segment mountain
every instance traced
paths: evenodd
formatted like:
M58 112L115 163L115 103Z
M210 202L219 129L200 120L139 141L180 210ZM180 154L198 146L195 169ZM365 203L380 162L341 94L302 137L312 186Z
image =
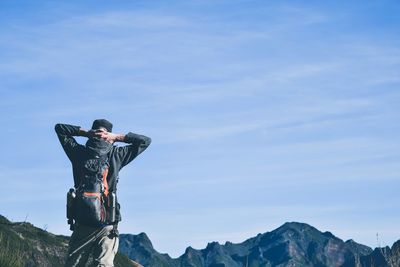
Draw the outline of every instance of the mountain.
M64 266L65 259L67 253L69 237L59 235L55 235L36 227L31 224L26 222L12 223L4 217L0 215L0 267L51 267ZM115 267L134 267L139 266L123 254L118 253L115 259Z
M146 267L264 267L292 267L296 266L331 267L400 267L400 240L394 243L392 247L376 248L375 250L351 240L345 242L329 232L322 232L311 226L303 223L291 222L283 225L275 230L258 235L236 244L229 242L222 244L211 242L203 249L197 250L189 246L179 258L172 258L167 254L162 254L156 251L147 235L143 233L136 235L121 233L119 251L115 259L115 267L122 267L140 266L138 263ZM69 238L65 236L51 234L26 222L20 223L12 223L0 214L0 267L29 267L33 266L50 267L63 266L67 251Z
M119 252L125 255L131 259L137 259L134 261L139 262L144 266L154 266L173 267L177 266L177 262L173 259L167 254L161 254L156 251L153 247L151 241L145 233L141 233L137 235L127 234L120 234Z
M352 240L344 241L336 237L331 232L321 232L312 226L302 223L292 222L285 224L273 231L258 235L238 244L227 242L223 245L216 242L211 242L204 249L198 250L188 247L183 255L178 258L174 259L165 254L161 254L155 251L148 237L143 233L136 235L121 235L120 244L120 252L148 267L245 267L272 266L281 267L308 266L321 267L325 266L334 267L400 267L400 240L394 244L392 248L378 248L373 250L367 246L359 244Z
M375 250L371 253L369 255L363 256L360 258L361 264L362 266L387 267L385 266L395 267L399 267L400 265L400 239L393 244L392 249L387 246L383 248L375 248Z

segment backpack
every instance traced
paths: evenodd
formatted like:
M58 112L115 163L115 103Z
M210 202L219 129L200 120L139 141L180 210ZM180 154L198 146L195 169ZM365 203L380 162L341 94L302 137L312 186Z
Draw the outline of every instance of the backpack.
M67 203L67 213L68 223L71 224L71 230L73 230L73 220L80 224L88 226L96 227L115 222L115 205L116 201L114 192L110 194L107 179L109 164L107 155L99 156L92 156L88 155L84 160L81 167L82 172L80 178L80 184L76 190L72 189L68 192Z

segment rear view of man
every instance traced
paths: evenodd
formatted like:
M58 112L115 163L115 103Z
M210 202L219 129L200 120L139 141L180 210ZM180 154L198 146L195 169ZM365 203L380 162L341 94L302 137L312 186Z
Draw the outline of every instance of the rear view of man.
M118 174L120 170L130 162L150 145L151 139L143 135L135 134L130 132L126 135L112 133L113 124L103 118L94 121L91 130L87 131L78 126L66 124L55 124L55 131L65 152L72 164L74 183L74 187L68 192L67 203L67 212L68 222L73 231L69 245L68 257L66 263L66 267L85 266L92 253L94 266L103 266L112 267L115 254L117 253L119 240L117 226L121 219L120 212L120 206L116 197ZM85 145L80 145L73 136L81 136L89 138ZM129 144L125 146L114 146L114 142L123 142Z

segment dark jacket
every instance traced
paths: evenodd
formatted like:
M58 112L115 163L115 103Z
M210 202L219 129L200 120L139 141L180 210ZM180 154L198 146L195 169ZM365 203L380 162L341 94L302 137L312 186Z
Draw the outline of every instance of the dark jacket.
M117 147L118 146L111 146L107 152L110 166L108 171L107 180L110 192L116 193L116 188L118 180L119 171L147 148L151 144L151 139L143 135L136 134L129 132L125 137L124 142L129 144L129 145ZM72 163L74 182L74 187L76 188L80 186L81 163L85 158L89 149L84 145L79 144L75 139L74 136L78 136L80 127L66 124L55 124L55 130L60 142L65 152ZM120 221L119 203L117 206L117 217Z

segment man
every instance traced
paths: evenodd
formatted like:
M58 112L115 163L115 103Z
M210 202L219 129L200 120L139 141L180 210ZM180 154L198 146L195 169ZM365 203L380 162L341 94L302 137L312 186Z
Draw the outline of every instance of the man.
M148 137L130 132L126 135L112 133L112 123L104 119L94 120L91 130L87 131L78 126L63 124L55 124L55 131L66 154L72 163L74 183L74 189L70 189L70 195L73 195L73 217L68 219L73 231L70 241L66 267L85 266L92 253L94 266L113 266L114 257L117 252L119 240L117 226L121 219L119 202L115 198L119 171L147 148L152 140ZM92 178L87 166L95 164L97 169L101 169L103 178ZM91 211L99 209L99 217L95 225L83 216L89 216ZM73 136L81 136L89 138L85 145L80 145ZM89 181L94 181L102 186L92 186L100 189L96 191L87 190ZM78 200L91 206L87 212ZM114 146L115 141L130 144L125 146ZM112 196L115 203L111 204Z

